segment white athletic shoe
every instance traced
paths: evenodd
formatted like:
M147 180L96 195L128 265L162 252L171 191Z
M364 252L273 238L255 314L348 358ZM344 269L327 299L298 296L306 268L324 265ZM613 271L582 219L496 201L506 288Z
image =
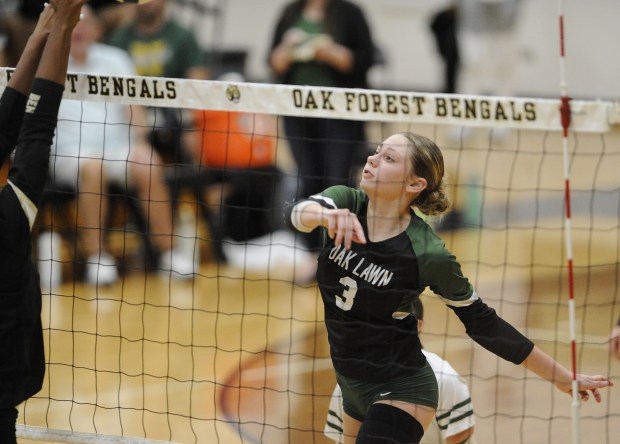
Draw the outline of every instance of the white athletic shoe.
M162 253L160 257L160 272L164 277L169 276L174 279L191 279L196 272L198 267L193 260L187 257L187 255L174 249L170 249Z
M92 255L87 259L86 266L86 282L92 285L104 286L112 284L118 280L118 273L116 261L109 253L103 251Z

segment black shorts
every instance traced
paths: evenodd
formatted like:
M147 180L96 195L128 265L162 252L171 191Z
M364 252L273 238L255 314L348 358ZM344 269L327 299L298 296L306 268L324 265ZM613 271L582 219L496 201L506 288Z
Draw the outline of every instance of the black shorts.
M370 406L378 401L387 400L399 401L426 406L437 409L439 396L437 380L430 365L427 361L422 368L408 376L383 382L365 382L346 377L336 372L337 381L342 391L344 412L358 421L363 421Z

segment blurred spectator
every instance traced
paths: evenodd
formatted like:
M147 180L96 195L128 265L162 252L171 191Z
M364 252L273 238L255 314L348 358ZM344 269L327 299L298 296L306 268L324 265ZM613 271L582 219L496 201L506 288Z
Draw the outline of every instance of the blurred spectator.
M460 27L459 34L462 59L462 92L468 94L489 94L507 96L514 94L514 73L517 67L517 48L515 34L520 4L520 0L460 0L459 13L459 21Z
M96 13L99 18L102 27L101 34L101 41L105 41L119 28L127 24L132 20L134 11L133 5L126 3L121 3L116 0L88 0L88 4Z
M274 115L208 110L195 111L195 120L200 140L195 156L201 166L209 167L205 174L209 184L217 183L222 184L221 193L215 199L221 203L223 235L237 242L244 242L272 232L277 228L273 218L280 215L273 210L278 187L280 173L275 165L275 152L278 136L277 119ZM244 81L243 77L235 73L230 73L219 79L226 81Z
M110 44L121 48L127 51L134 61L138 75L177 78L208 79L208 71L204 53L199 46L192 32L169 18L167 12L168 0L152 0L144 4L136 5L132 22L116 31L109 39Z
M431 17L430 27L435 40L438 52L442 59L444 66L444 83L440 92L453 94L457 92L457 85L460 56L457 34L458 7L455 0L450 5L439 10Z
M132 20L126 25L117 30L109 39L109 44L126 50L133 60L138 75L147 76L196 79L203 80L209 77L205 53L199 46L192 32L168 17L169 0L152 0L147 3L133 6L134 12ZM156 108L150 110L148 123L153 129L150 136L153 144L166 163L186 163L190 162L189 155L185 150L183 138L188 132L182 130L191 127L191 121L178 109Z
M106 217L108 184L113 182L125 189L136 190L146 217L150 224L150 234L154 244L160 252L160 267L164 270L174 272L173 277L192 277L193 263L172 249L172 217L168 191L164 181L161 161L148 144L143 124L143 108L113 103L63 100L60 108L54 154L51 160L51 170L55 182L75 188L78 192L78 213L83 247L87 255L86 279L90 284L112 284L118 277L115 258L106 251L102 227ZM84 6L82 19L75 28L72 36L69 68L70 72L101 73L112 75L135 75L131 60L123 50L96 42L100 35L100 24L90 8Z
M359 88L368 88L367 74L375 59L375 49L368 23L361 8L346 0L294 0L286 5L279 16L271 44L269 62L277 81L285 84ZM312 195L332 185L350 183L351 167L366 143L364 122L319 118L284 117L284 127L298 171L300 185L297 190L297 197ZM305 238L308 248L314 251L318 250L320 242L317 230ZM309 269L307 274L308 280L313 277L314 271Z

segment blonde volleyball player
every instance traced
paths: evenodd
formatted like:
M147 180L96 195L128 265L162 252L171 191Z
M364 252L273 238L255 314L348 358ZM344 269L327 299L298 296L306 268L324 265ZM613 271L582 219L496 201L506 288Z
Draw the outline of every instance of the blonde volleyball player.
M483 302L461 270L460 265L433 230L413 210L412 206L427 215L440 214L448 208L449 201L444 191L444 167L442 153L432 140L412 133L398 133L387 138L366 161L359 189L336 186L286 207L285 220L298 230L308 232L320 227L329 235L318 258L317 280L325 308L325 318L332 360L343 396L345 444L418 443L435 417L438 404L438 391L436 378L422 351L412 307L413 302L427 286L452 309L464 325L469 336L482 346L506 360L522 365L553 384L564 393L571 393L573 374L542 351ZM613 385L606 376L577 374L579 397L586 401L592 394L598 403L601 399L599 389Z

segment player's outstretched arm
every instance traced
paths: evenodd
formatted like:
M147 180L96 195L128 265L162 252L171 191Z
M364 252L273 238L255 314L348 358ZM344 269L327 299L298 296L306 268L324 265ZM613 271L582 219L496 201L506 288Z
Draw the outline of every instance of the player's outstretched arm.
M57 120L58 111L62 98L66 77L72 32L80 17L80 10L86 0L51 0L49 8L53 8L55 17L33 81L18 138L13 165L9 173L8 181L18 197L27 216L31 229L36 215L36 209L41 198L46 180L49 164L49 155Z
M560 391L570 394L572 393L572 373L540 349L535 346L522 364L531 371L555 385ZM592 375L576 374L580 399L586 402L589 398L589 392L591 392L597 402L601 402L601 396L598 389L609 387L614 385L607 377L600 375Z

